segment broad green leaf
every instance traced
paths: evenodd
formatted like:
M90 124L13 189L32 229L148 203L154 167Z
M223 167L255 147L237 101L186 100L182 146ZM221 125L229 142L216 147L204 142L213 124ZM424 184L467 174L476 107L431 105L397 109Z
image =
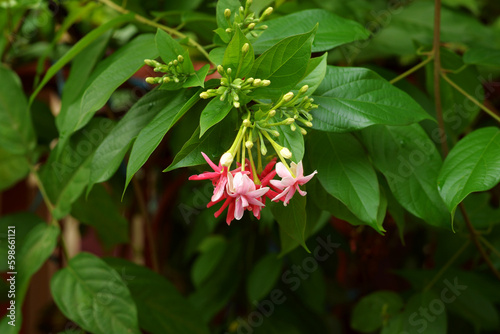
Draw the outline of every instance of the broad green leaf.
M278 259L276 253L270 253L261 258L254 266L248 277L246 289L248 298L251 303L254 303L259 301L267 295L275 285L280 277L282 266L282 260Z
M446 158L438 177L438 189L449 211L453 214L458 204L471 192L484 191L488 190L495 186L500 180L500 129L493 127L488 127L476 130L459 141Z
M464 7L470 10L473 14L478 15L480 14L480 10L478 1L474 0L443 0L443 4L444 4L453 8Z
M86 197L83 193L78 200L72 205L71 215L82 223L89 225L95 228L100 239L106 248L109 249L117 244L129 242L129 228L127 220L123 217L117 205L103 186L98 186L93 188L91 192Z
M294 197L290 201L287 206L284 206L282 202L272 203L271 206L271 210L275 219L278 223L281 229L302 246L303 246L306 251L310 252L305 243L305 232L307 220L306 205L306 198L296 193Z
M280 125L273 128L280 133L277 140L280 145L286 147L291 151L292 155L291 160L297 163L303 159L304 153L304 138L301 132L297 129L294 131L292 131L290 125ZM278 122L281 120L276 117L272 118L272 122Z
M331 132L345 132L364 128L374 124L397 125L405 125L431 118L421 107L421 106L405 93L392 85L373 71L366 69L328 66L326 76L312 97L319 108L310 111L314 118L313 127L319 130Z
M219 97L215 97L210 101L204 109L201 114L200 121L200 130L199 137L201 138L205 133L209 129L223 120L228 114L232 110L233 106L227 99L221 101Z
M306 33L285 38L273 46L256 59L249 76L261 79L267 79L272 82L268 87L258 88L252 94L254 97L265 98L279 97L280 95L289 91L298 83L306 72L311 53L311 44L315 34L317 27L314 27L314 29Z
M8 69L0 64L0 148L4 149L6 156L8 152L18 155L21 154L26 154L33 150L35 145L35 135L31 121L30 113L20 80L16 73Z
M151 58L155 58L158 54L154 42L154 35L150 34L144 34L137 37L133 40L99 63L91 76L87 81L86 87L80 97L71 104L66 113L61 113L57 118L57 124L61 134L61 141L65 141L75 131L83 127L106 102L114 91L144 65L144 59Z
M12 153L8 151L4 148L0 146L0 191L1 191L10 187L20 180L22 180L29 173L30 169L30 165L25 155Z
M312 29L315 25L319 23L318 29L312 45L312 52L326 51L338 46L360 40L366 39L370 36L370 32L357 22L343 18L325 10L321 9L310 9L301 11L272 20L266 22L267 28L256 40L253 44L256 53L259 54L263 52L286 37L299 34Z
M209 57L212 62L216 64L222 64L223 61L226 48L224 47L219 47L212 49L209 53Z
M56 219L60 219L69 213L71 209L71 204L78 199L88 184L90 173L90 162L95 151L102 141L110 132L114 125L112 121L104 118L92 119L85 128L75 134L63 147L56 151L57 147L51 153L48 160L42 167L40 171L40 177L48 197L55 208L52 213Z
M90 164L91 168L89 180L89 190L94 184L106 181L114 174L122 162L134 139L141 131L146 126L160 113L169 112L181 108L190 96L191 92L170 92L157 90L153 90L137 101L116 126L102 142L96 150Z
M84 49L91 43L107 31L124 23L133 20L133 14L129 13L130 14L121 15L109 21L88 33L85 37L80 40L61 58L49 69L41 82L37 87L33 93L30 98L30 104L45 85L53 76L69 62L80 52Z
M136 306L126 285L118 273L105 262L94 255L87 253L80 253L69 261L68 266L56 272L51 281L51 291L55 302L64 315L79 325L85 331L97 334L122 333L130 333L139 334L138 317Z
M233 79L238 78L244 78L252 68L254 61L254 51L249 41L241 31L238 27L236 30L230 42L225 51L223 60L222 64L224 68L231 68L232 70L231 76ZM248 50L244 53L242 49L245 44L248 44Z
M193 72L191 76L188 77L182 86L183 88L198 87L204 87L206 77L210 68L210 64L206 64L208 65L203 66L200 70Z
M182 334L209 334L208 326L200 320L200 315L195 311L193 306L181 295L174 285L162 276L146 268L118 258L105 258L106 263L116 271L130 291L133 300L137 306L139 323L141 328L153 334L177 333Z
M158 146L166 134L189 109L199 101L199 91L195 92L190 98L191 92L187 91L178 95L164 108L140 131L133 145L130 155L127 167L127 174L125 188L126 189L134 174L142 167L149 157ZM180 103L174 102L178 100Z
M357 331L365 333L371 333L382 327L385 317L393 315L400 311L404 304L400 296L394 292L381 290L364 297L356 304L351 317L351 328Z
M190 59L188 51L185 49L167 33L158 28L155 39L156 45L160 56L165 64L167 64L171 61L177 60L179 55L183 56L184 60L181 65L185 73L194 73L194 68L191 59Z
M434 144L418 124L407 126L387 126L379 125L366 128L361 131L361 138L370 155L375 166L385 177L394 196L401 205L412 214L422 219L431 225L448 228L450 227L450 217L436 187L437 176L442 165L442 159Z
M371 226L379 232L384 231L383 227L378 225L377 215L380 202L380 192L376 174L361 145L354 136L347 134L321 133L315 133L312 138L311 153L310 157L312 166L316 168L318 172L318 179L327 192L342 202L360 219Z
M326 74L327 66L327 59L328 53L324 53L322 56L310 59L308 63L306 71L304 77L295 87L292 91L296 94L304 85L308 85L307 96L313 94L323 80Z
M493 66L500 67L500 49L495 49L482 46L472 46L464 53L463 59L466 64L470 64L486 66Z
M1 332L7 334L18 333L22 323L22 312L20 312L30 283L31 278L40 268L54 251L60 231L58 227L45 224L39 217L37 222L25 235L25 239L19 243L16 235L16 256L15 267L9 267L8 272L16 272L15 279L16 292L15 290L16 311L15 327L8 324L12 319L4 317L0 323L0 328ZM26 216L19 215L15 218L21 218ZM25 223L24 220L18 223ZM12 224L15 225L22 225L20 224Z
M220 261L224 261L223 256L226 250L227 244L226 239L216 236L207 237L203 242L204 247L200 247L201 254L198 256L193 264L191 271L191 277L194 285L199 288L202 283L206 281L216 268Z
M184 145L179 153L175 157L172 163L163 171L166 172L182 167L201 165L206 163L206 162L200 152L204 152L208 157L214 161L218 161L223 153L229 149L233 141L236 134L234 133L235 125L234 120L227 116L224 120L208 130L201 139L199 136L200 131L198 127L191 137ZM233 133L234 136L227 135Z

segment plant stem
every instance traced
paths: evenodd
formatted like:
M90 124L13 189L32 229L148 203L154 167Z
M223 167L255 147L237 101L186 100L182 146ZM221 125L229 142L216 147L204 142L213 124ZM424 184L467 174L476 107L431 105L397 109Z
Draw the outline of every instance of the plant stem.
M481 236L479 236L479 240L489 248L493 253L500 258L500 251L495 248L487 239Z
M423 290L425 291L429 291L436 282L456 260L463 252L467 247L470 243L470 240L466 240L466 241L462 246L443 266L433 278L425 287Z
M441 5L441 0L435 0L434 21L433 47L432 51L434 56L434 94L436 113L439 127L440 131L440 139L442 150L443 155L446 157L449 151L447 140L446 132L443 119L441 98L440 85L441 66L440 51L440 27Z
M158 23L148 19L138 14L134 13L134 17L137 21L147 25L161 29L172 35L182 38L188 38L189 43L197 49L211 64L216 65L213 61L211 61L207 52L201 45L191 38L189 38L184 34L175 29ZM111 8L123 14L131 13L132 12L116 4L110 0L98 0L98 1Z
M402 79L413 73L424 66L435 58L433 54L431 54L424 60L418 64L408 70L390 81L388 81L392 84L393 84Z
M445 80L453 87L471 101L484 111L487 113L497 121L500 122L500 116L498 115L481 103L478 100L471 96L466 92L458 85L454 82L443 72L442 71L441 75L443 78Z
M151 258L152 264L152 268L155 272L159 273L159 267L156 250L156 244L152 228L152 223L150 219L144 195L141 190L140 185L135 176L132 179L134 191L140 209L145 221L147 238L149 239L149 250Z
M464 203L460 203L459 206L462 214L466 223L466 225L470 233L472 240L486 263L490 269L499 280L500 280L500 272L496 269L491 261L491 260L479 241L477 232L474 228L471 222L465 209Z

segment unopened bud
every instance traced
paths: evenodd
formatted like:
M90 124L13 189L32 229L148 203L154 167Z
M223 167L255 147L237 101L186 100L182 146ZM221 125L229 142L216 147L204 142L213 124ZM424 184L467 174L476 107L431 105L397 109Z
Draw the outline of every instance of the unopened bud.
M247 78L245 81L245 83L250 84L254 81L254 78L250 77L251 78Z
M287 118L286 120L286 124L289 125L293 123L294 123L295 119L293 118Z
M274 130L272 130L271 133L273 136L278 137L280 136L280 133L278 131Z
M312 127L313 126L312 122L308 121L304 122L305 125L309 127Z
M273 9L272 7L268 7L264 12L262 16L266 16L271 15L272 11L273 13Z
M199 94L200 98L205 99L209 98L210 96L207 92L203 92Z
M251 141L246 141L245 143L245 147L249 149L251 149L253 146L253 142Z
M289 92L285 94L283 98L283 99L285 102L289 102L293 97L294 96L293 92Z
M236 101L234 101L233 104L235 108L240 108L240 102Z
M246 127L250 127L251 125L251 121L247 119L243 120L243 125Z
M230 28L226 28L225 31L227 33L231 33L232 31L232 29Z
M177 59L178 61L178 62L182 63L184 61L184 57L182 55L178 55Z
M269 112L269 116L271 117L274 117L276 113L276 110L272 109L274 110L270 110Z
M251 84L255 87L259 87L261 84L262 80L260 79L254 79L253 84Z
M222 65L218 65L217 68L218 73L222 75L224 73L224 69Z
M271 83L271 81L266 79L267 80L262 80L262 86L269 86Z
M267 147L265 145L261 145L261 154L265 156L267 153Z
M242 53L247 53L249 50L249 45L250 44L246 43L242 46Z
M174 66L177 66L179 64L178 60L174 60L173 63Z
M268 26L267 25L263 25L259 27L261 28L260 29L264 30L268 29Z
M227 68L226 72L228 72L226 73L230 75L232 73L232 69L231 68Z
M289 159L292 157L292 154L288 148L284 147L283 147L280 152L280 153L284 158Z
M163 83L169 83L170 82L170 78L168 77L164 77L163 79Z
M250 6L251 5L253 1L251 0L247 0L246 2L246 6Z
M296 126L293 124L291 124L290 127L292 131L296 131Z
M305 129L301 128L300 129L300 130L302 134L302 135L306 135L307 133L307 131Z
M229 152L227 152L223 154L220 160L220 164L223 166L229 167L231 164L234 158L232 154Z
M145 59L144 62L146 65L151 66L155 66L156 61L149 59Z
M299 91L299 93L303 94L306 93L309 88L309 86L307 85L305 85L301 87Z
M148 83L151 84L155 84L156 82L156 78L152 77L148 77L144 80Z
M224 12L225 19L226 17L227 19L230 18L231 14L231 10L228 8L226 8Z
M254 29L256 24L255 23L251 23L248 25L248 29L250 29L250 30Z
M245 10L243 6L240 6L239 9L240 14L243 15L244 14L244 10Z

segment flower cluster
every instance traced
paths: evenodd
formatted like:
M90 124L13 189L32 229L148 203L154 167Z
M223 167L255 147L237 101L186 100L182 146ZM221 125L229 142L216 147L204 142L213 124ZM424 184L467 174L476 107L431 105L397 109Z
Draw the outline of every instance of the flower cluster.
M158 72L165 73L162 77L150 77L146 78L146 82L150 84L156 84L173 82L175 83L184 82L191 74L187 73L183 67L184 57L178 54L177 59L171 61L167 64L163 64L155 60L147 59L144 61L146 65L153 67L154 72Z
M250 7L252 3L252 0L247 0L244 7L240 6L237 13L232 14L231 10L228 8L225 9L224 14L228 27L225 31L226 33L231 34L235 31L236 27L239 27L244 34L250 33L254 37L258 37L258 33L254 30L263 30L267 29L267 25L257 25L260 23L268 16L273 12L273 7L268 7L258 18L255 12L250 11Z

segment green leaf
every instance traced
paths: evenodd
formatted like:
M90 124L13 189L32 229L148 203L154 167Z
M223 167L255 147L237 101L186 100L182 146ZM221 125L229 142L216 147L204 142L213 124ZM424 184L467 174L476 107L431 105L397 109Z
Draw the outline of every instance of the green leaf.
M306 251L310 252L305 243L305 232L307 220L307 214L305 209L306 205L306 198L297 194L290 200L289 205L284 206L282 202L274 203L271 204L271 210L281 229L289 235L293 239L303 246Z
M227 244L226 240L219 236L208 236L200 246L201 254L196 259L191 270L191 277L194 285L198 288L207 280L216 268L220 261L223 261L223 256L226 250Z
M51 279L51 291L55 302L64 315L79 325L85 331L97 334L122 333L132 333L139 334L138 319L136 306L127 287L118 273L103 261L94 255L87 253L80 253L71 259L66 267L56 273Z
M142 129L134 142L130 155L127 167L127 174L125 188L126 189L134 174L142 167L149 157L161 142L165 135L189 109L199 101L199 91L195 92L191 97L191 93L187 90L180 94L179 93L155 116L153 120Z
M48 197L54 206L53 215L57 220L65 216L70 212L72 203L78 199L88 184L91 171L90 164L93 155L97 148L110 132L115 124L111 121L104 118L97 118L90 121L88 126L74 134L66 144L57 151L52 151L47 162L42 167L40 171L40 177Z
M258 38L253 44L256 53L259 54L266 50L283 39L290 36L299 34L309 30L319 23L318 29L312 45L312 52L317 52L329 50L335 47L355 41L367 39L370 35L369 31L365 29L362 25L354 21L346 19L322 9L311 9L304 10L275 19L266 22L267 28Z
M189 76L183 84L182 86L183 88L198 87L204 87L206 77L210 68L209 64L203 66L200 70L193 72L191 76Z
M290 125L281 125L273 127L279 134L277 140L280 145L286 147L291 151L292 155L291 160L297 163L303 159L304 153L304 138L301 132L297 129L294 131L291 130ZM276 117L272 118L272 122L278 122L281 120Z
M312 137L311 154L311 165L317 168L318 173L317 177L321 184L329 194L338 199L344 204L360 219L371 226L376 230L380 232L384 231L383 227L379 226L377 218L380 201L380 192L376 174L361 145L352 135L348 134L322 133L315 133Z
M61 134L61 141L65 141L73 132L83 127L106 102L114 91L144 65L144 59L151 58L156 58L158 53L154 44L154 35L150 34L144 34L139 36L99 63L91 76L87 81L86 87L82 94L69 107L66 113L62 113L56 118L57 124Z
M270 253L261 258L255 265L249 275L246 289L248 298L251 303L254 303L259 301L267 295L275 285L280 277L282 266L282 260L278 259L276 253Z
M473 131L457 143L445 160L438 177L438 187L440 194L452 215L453 215L457 205L471 192L484 191L488 190L495 186L500 180L500 129L493 127L488 127Z
M228 132L233 133L235 126L235 122L230 117L224 118L224 120L208 130L201 139L199 136L200 131L198 127L189 140L184 145L179 153L175 157L172 163L163 171L166 172L182 167L195 166L205 164L206 162L201 154L202 151L211 159L214 161L218 161L223 153L228 150L234 140L234 136L228 135Z
M30 113L20 80L16 73L0 65L0 101L0 147L5 151L5 155L9 152L17 155L26 154L33 150L35 146L35 135L31 121Z
M500 67L500 49L494 49L482 46L472 46L464 53L463 59L466 64L470 64L486 66L491 66Z
M33 93L30 98L30 105L34 99L49 80L61 69L69 62L80 52L84 49L91 43L99 37L109 30L122 24L129 21L133 20L134 16L132 13L121 15L109 21L88 33L85 37L81 39L61 58L53 65L49 69L41 82L37 87Z
M212 49L209 53L209 57L212 62L216 64L222 64L223 61L226 48L224 47L219 47Z
M218 2L217 0L216 13L217 25L224 30L229 27L229 26L225 18L224 13L225 9L230 9L231 13L232 13L231 18L231 22L233 19L235 14L238 13L238 10L241 5L240 1L238 0L219 0Z
M317 26L314 29L306 33L285 38L265 52L255 60L254 65L249 75L251 77L270 80L271 84L267 87L259 88L252 93L253 97L264 98L268 98L277 97L293 88L301 79L306 72L311 53L311 45Z
M381 171L384 175L394 196L401 205L412 214L422 219L431 225L448 228L450 227L450 217L436 187L437 176L442 165L442 159L434 144L418 123L410 126L387 126L379 125L366 128L361 131L361 136L364 144L367 149L376 168Z
M199 137L201 138L205 133L209 129L223 120L228 114L232 110L233 106L227 99L221 101L219 97L215 97L210 101L204 109L201 114L200 121L200 132Z
M1 191L10 187L20 180L22 180L29 173L30 169L30 165L25 155L12 153L0 146L0 191Z
M190 59L188 51L185 49L167 33L159 28L156 34L155 40L158 51L160 56L166 65L170 62L177 59L179 55L182 55L184 59L182 66L183 70L187 73L194 73L194 68L191 59Z
M118 258L105 258L106 263L113 268L130 291L132 298L137 306L139 323L141 328L153 334L177 333L182 334L209 334L208 327L200 319L200 315L195 311L193 306L182 296L173 284L160 275L146 268Z
M117 205L103 186L97 186L92 189L88 196L83 195L72 205L71 215L82 223L89 225L95 228L100 239L106 248L110 249L117 244L129 242L128 221L122 215Z
M304 77L295 87L292 91L295 95L304 85L310 86L306 93L309 95L313 94L323 80L326 74L327 68L327 61L328 53L324 53L322 56L310 59L308 63L306 71Z
M391 291L377 291L361 299L359 303L356 304L351 317L351 326L354 330L365 333L373 332L381 327L387 315L391 316L398 312L404 305L403 301L399 295Z
M252 68L255 59L253 47L251 46L249 41L241 31L240 28L236 28L234 35L225 51L223 60L222 64L224 68L231 68L232 70L231 76L233 79L238 78L244 78L249 72ZM242 47L246 44L248 44L249 48L246 52L242 52Z
M91 169L90 174L88 192L94 184L106 181L114 174L122 162L134 139L141 131L145 127L158 115L163 112L171 112L180 108L187 100L190 96L191 92L169 92L157 90L153 90L137 101L122 119L118 122L116 126L102 142L97 149L90 163Z
M399 125L405 125L432 118L421 108L421 106L405 93L392 85L373 71L366 69L328 66L326 76L312 97L319 108L310 111L314 118L313 128L324 131L335 132L345 132L364 128L374 124Z

